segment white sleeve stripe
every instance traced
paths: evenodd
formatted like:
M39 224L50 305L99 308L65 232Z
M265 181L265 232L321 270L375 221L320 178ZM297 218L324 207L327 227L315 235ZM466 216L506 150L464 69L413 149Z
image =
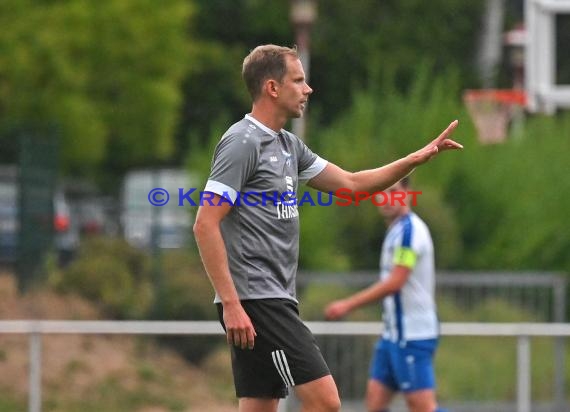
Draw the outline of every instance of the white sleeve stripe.
M234 204L238 196L238 192L232 188L222 183L212 180L208 180L205 187L204 192L211 192L217 194L221 196L229 197Z
M299 175L299 182L305 182L311 179L316 176L325 168L328 163L328 161L324 159L317 155L317 157L310 167L302 171Z

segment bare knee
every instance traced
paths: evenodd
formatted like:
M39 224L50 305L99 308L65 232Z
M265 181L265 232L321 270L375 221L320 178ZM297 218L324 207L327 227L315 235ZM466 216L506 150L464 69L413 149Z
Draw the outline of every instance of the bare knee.
M366 399L366 403L367 411L372 412L388 412L388 407L394 394L392 390L383 384L379 381L374 379L370 379L367 384Z
M341 402L339 397L331 395L316 402L306 408L303 407L303 411L310 412L339 412L341 407Z
M433 412L437 410L437 404L434 392L430 390L423 390L407 395L406 399L410 412Z
M307 384L300 385L296 387L296 392L302 404L301 412L336 412L340 411L341 403L336 386L332 377L329 375Z
M412 403L408 403L408 405L410 412L435 412L437 409L437 404L429 402L410 402Z
M302 402L302 412L339 412L341 407L341 402L338 394L328 394L330 395L314 398L308 399Z
M277 412L278 408L279 399L252 398L239 398L239 412Z
M331 396L326 405L326 407L325 411L328 412L339 412L341 408L341 401L339 396L338 393L335 393L334 396Z

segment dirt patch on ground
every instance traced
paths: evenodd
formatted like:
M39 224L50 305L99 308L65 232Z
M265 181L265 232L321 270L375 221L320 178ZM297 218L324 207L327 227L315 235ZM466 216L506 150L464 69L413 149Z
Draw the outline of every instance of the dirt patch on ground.
M48 335L42 337L42 394L44 399L64 396L87 400L103 386L119 386L126 390L143 392L151 399L173 398L188 411L228 412L237 410L234 400L222 401L211 387L211 377L201 370L188 363L176 353L160 346L150 337L134 336L64 335ZM0 273L0 320L47 319L55 320L72 319L90 320L101 319L100 312L85 300L72 296L61 296L52 292L41 291L19 296L13 276ZM24 399L28 392L29 345L27 336L14 334L0 334L0 391L13 394ZM136 412L166 412L165 407L150 404Z

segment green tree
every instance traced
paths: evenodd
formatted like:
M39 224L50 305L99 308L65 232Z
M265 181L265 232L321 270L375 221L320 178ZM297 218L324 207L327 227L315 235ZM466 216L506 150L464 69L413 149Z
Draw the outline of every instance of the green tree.
M169 157L173 150L173 132L176 125L181 97L179 87L182 77L189 69L189 45L186 33L192 9L187 0L99 0L47 1L39 2L28 0L3 0L0 7L0 128L6 129L29 123L55 125L60 131L63 167L69 173L87 173L103 163L107 170L121 170L133 165Z
M341 0L327 0L319 9L319 18L313 30L311 84L317 92L312 99L316 105L323 107L321 121L328 124L351 103L353 89L367 87L373 75L368 69L381 66L386 70L394 73L394 86L401 91L406 91L412 83L418 64L426 60L432 60L434 73L439 73L452 67L458 69L465 84L476 83L473 62L476 49L484 1L443 0L426 1L416 0L394 0L349 2Z
M260 0L195 0L197 11L191 30L191 36L199 42L196 48L191 71L187 73L183 84L184 101L181 120L177 134L180 160L188 150L195 151L208 144L208 140L222 119L226 122L225 126L241 117L252 106L241 76L241 66L244 58L251 49L262 43L293 44L293 30L289 20L289 3L285 1L271 2Z
M429 2L414 0L403 0L346 2L342 0L318 1L318 16L312 31L310 82L315 91L311 101L309 121L313 124L330 124L353 101L352 89L366 87L374 75L368 68L381 65L392 71L399 90L405 90L412 81L418 63L427 59L434 61L434 73L452 67L459 68L463 79L474 79L473 64L484 2L467 2L460 0L437 0ZM211 125L224 116L230 119L238 119L249 107L249 101L239 75L242 60L249 50L261 43L296 44L295 33L289 15L291 6L289 1L270 2L259 0L196 0L197 10L192 36L209 46L200 50L199 69L187 75L184 90L185 98L183 116L178 135L180 146L192 150L198 146L206 144L212 130Z
M470 122L465 117L465 112L458 104L459 77L456 70L449 70L437 76L432 76L433 66L427 63L419 63L416 67L416 74L406 93L399 91L394 87L393 73L388 70L371 68L370 72L377 72L376 78L369 87L356 91L353 98L354 104L329 127L319 129L310 134L312 146L318 147L318 153L328 160L350 171L375 168L404 156L419 148L433 138L454 119L458 118L461 124ZM301 213L301 237L300 264L305 268L335 270L372 269L378 267L379 246L386 230L381 217L371 201L364 201L360 205L320 207L303 207ZM426 220L432 231L437 251L436 255L438 267L450 267L458 262L462 249L454 210L444 203L442 187L446 185L465 153L460 152L443 155L428 166L419 168L412 176L412 188L423 192L418 197L416 210ZM461 126L460 142L469 128Z

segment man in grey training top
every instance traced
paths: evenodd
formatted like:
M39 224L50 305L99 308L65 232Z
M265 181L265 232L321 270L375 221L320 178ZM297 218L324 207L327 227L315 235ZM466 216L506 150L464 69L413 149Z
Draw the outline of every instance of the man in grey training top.
M299 223L296 205L289 198L297 192L299 183L306 183L311 187L324 192L345 188L354 193L358 191L376 192L386 189L443 150L463 148L449 137L457 125L456 120L438 137L420 150L382 167L353 173L346 171L314 154L298 137L283 129L288 120L302 115L312 89L308 86L296 49L272 45L263 45L254 49L244 60L242 75L253 101L251 113L230 127L222 137L215 150L210 174L204 192L212 193L212 200L202 202L196 217L194 232L204 266L216 293L215 302L231 348L234 382L241 412L276 412L280 398L287 396L289 386L293 386L305 412L340 411L340 401L337 388L312 334L300 319L297 308L295 282L298 258Z

